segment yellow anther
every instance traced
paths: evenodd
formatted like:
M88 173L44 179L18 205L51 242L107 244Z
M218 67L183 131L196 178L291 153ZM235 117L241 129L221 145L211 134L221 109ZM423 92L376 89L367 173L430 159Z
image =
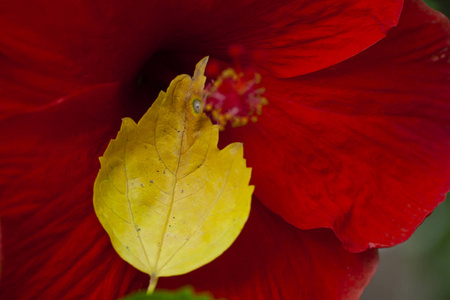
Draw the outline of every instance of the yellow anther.
M255 115L261 115L262 111L262 106L267 104L267 99L262 96L265 91L265 89L259 85L261 81L261 75L251 71L247 73L241 72L237 74L235 70L228 68L215 80L206 89L206 100L205 111L209 112L213 120L218 124L220 129L223 130L228 122L234 127L242 126L246 125L249 121L255 122L259 119Z

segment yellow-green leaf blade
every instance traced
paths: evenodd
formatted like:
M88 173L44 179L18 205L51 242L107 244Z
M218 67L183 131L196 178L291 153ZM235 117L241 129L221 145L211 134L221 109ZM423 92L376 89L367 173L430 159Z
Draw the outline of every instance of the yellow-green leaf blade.
M111 141L101 160L101 168L94 186L94 205L97 216L107 232L115 249L122 258L140 270L154 277L178 275L191 271L213 260L229 247L241 231L248 217L253 186L248 186L251 170L246 167L242 144L235 143L219 151L217 147L218 130L204 113L198 110L202 97L205 78L203 74L206 63L205 59L198 64L193 79L186 75L181 75L174 79L166 93L162 92L149 110L137 124L126 117L116 139Z

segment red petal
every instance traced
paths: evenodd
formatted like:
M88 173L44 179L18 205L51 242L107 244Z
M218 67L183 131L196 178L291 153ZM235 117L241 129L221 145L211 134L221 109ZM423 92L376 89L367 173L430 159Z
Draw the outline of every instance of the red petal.
M0 207L2 238L2 266L0 299L86 299L86 294L93 299L113 299L139 286L138 272L121 261L111 248L110 241L94 215L92 200L92 186L99 166L98 157L120 126L121 103L125 98L117 84L107 84L94 87L79 94L64 98L56 105L37 112L16 116L1 123L0 136L9 142L0 144L0 198Z
M0 73L4 79L0 93L2 101L0 117L5 116L47 104L56 98L95 84L127 79L136 74L150 56L162 45L167 49L174 42L178 53L182 49L188 53L193 46L196 53L225 55L230 45L236 43L248 47L249 52L263 52L271 58L270 62L264 64L266 68L282 76L291 76L317 70L338 62L363 50L383 37L388 29L396 24L403 1L347 1L346 5L334 0L305 2L293 1L283 3L270 1L225 2L201 1L194 5L190 2L183 2L174 7L162 1L141 1L130 3L115 1L105 3L62 1L47 1L36 3L21 0L5 2L1 5L0 31ZM251 13L240 14L244 10Z
M289 225L258 202L254 201L250 218L243 231L231 248L213 262L189 274L171 278L160 278L159 288L167 287L174 288L184 285L191 284L198 290L209 290L217 297L225 297L231 299L358 299L367 284L375 271L378 263L378 256L376 251L372 250L362 253L352 254L344 250L331 231L323 229L304 231Z
M253 182L256 186L256 194L265 204L292 224L304 229L323 227L332 228L350 251L361 251L371 247L390 246L405 241L443 199L450 186L450 66L450 36L449 21L441 15L428 9L422 2L408 1L398 27L391 31L387 39L357 56L332 68L290 80L265 79L269 103L259 121L250 127L225 132L229 139L245 141L245 155L253 169Z
M179 28L174 40L169 41L169 46L178 52L180 48L191 49L195 53L201 53L224 59L228 58L229 53L233 56L245 55L247 60L251 59L270 74L282 77L292 77L322 69L355 55L378 41L385 36L390 28L396 25L403 5L403 0L388 1L354 0L344 2L333 0L311 1L295 1L247 0L245 1L215 1L211 8L200 8Z
M163 16L169 15L170 8L157 1L141 1L130 3L122 1L111 1L103 3L88 1L50 1L32 2L19 0L15 1L3 2L1 6L0 33L0 72L2 80L2 87L0 94L2 101L0 116L12 114L47 104L56 98L92 85L127 79L134 76L160 44L162 37L167 33L165 25L171 21Z
M34 186L37 202L32 213L21 212L2 219L4 260L0 296L4 299L115 299L135 289L142 288L148 283L148 278L123 262L113 250L108 238L96 219L92 206L92 184L95 174L89 174L84 178L80 176L53 176L49 169L46 173L41 167L41 177L45 177L48 183L59 184L67 188L63 193L55 194L57 189L48 184L45 186L46 196L39 194L38 186ZM294 296L298 299L358 299L374 272L378 263L377 251L373 250L357 254L346 253L330 230L302 231L288 224L255 201L250 219L242 234L230 250L214 262L188 275L160 280L160 287L176 287L192 283L198 290L210 290L217 296L225 296L231 299L289 299ZM43 166L48 166L50 162L57 164L59 168L70 167L71 163L66 162L55 155L40 161ZM77 161L77 167L83 170L92 169L93 161ZM29 187L25 190L18 190L14 197L20 198L31 193L33 188ZM78 153L87 151L78 147Z
M95 217L92 202L92 187L99 165L97 157L103 152L107 143L118 128L121 114L130 114L121 108L121 102L127 99L117 84L107 84L94 87L79 94L64 98L58 104L37 112L16 116L1 123L0 134L9 142L0 144L0 199L0 208L2 236L2 265L0 299L114 299L148 284L148 278L121 260L112 248L109 239ZM193 284L200 289L210 290L219 295L228 295L233 299L246 299L249 294L252 299L290 298L302 295L307 299L313 297L334 299L358 297L374 272L377 264L376 250L354 255L346 252L331 232L326 230L302 231L286 223L256 202L248 225L237 242L224 256L212 264L192 274L174 279L161 279L161 285Z

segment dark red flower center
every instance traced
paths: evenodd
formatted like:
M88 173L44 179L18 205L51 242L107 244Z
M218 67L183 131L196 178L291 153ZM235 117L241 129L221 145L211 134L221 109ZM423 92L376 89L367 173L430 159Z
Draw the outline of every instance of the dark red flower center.
M218 78L206 86L205 91L206 100L205 109L206 113L210 115L211 119L219 125L220 130L224 130L228 122L234 127L246 125L249 121L257 122L258 117L262 112L262 107L268 103L266 98L262 96L266 90L261 85L261 75L251 70L237 72L231 68L227 68L222 72Z

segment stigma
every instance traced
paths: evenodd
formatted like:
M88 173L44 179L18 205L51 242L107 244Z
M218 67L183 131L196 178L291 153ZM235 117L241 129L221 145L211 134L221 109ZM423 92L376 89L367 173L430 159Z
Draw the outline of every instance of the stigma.
M205 112L209 115L212 120L218 124L220 130L224 130L227 124L231 124L232 128L246 125L249 121L254 122L258 121L258 116L261 115L263 106L268 104L267 99L263 96L265 89L261 85L261 74L252 71L238 72L231 68L228 68L223 71L215 81L205 87Z

